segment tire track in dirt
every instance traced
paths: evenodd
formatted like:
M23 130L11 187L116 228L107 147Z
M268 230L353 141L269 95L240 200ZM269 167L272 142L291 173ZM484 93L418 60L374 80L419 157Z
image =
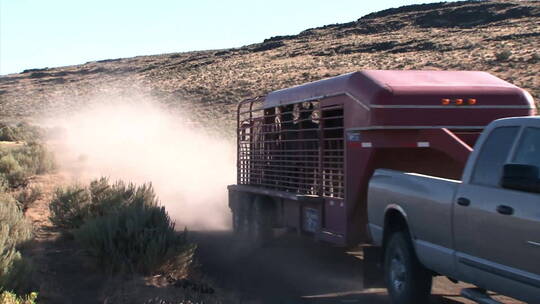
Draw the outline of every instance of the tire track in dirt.
M389 304L390 301L384 289L362 290L362 273L363 261L352 253L347 253L342 249L319 243L292 235L282 236L265 248L252 250L246 248L228 232L193 232L193 238L199 243L198 260L202 271L220 286L237 294L242 299L241 303L258 304L326 304L347 303L370 304ZM453 284L445 278L440 277L435 279L431 304L443 304L474 303L459 296L460 291L466 284ZM522 303L503 297L497 298L505 303Z

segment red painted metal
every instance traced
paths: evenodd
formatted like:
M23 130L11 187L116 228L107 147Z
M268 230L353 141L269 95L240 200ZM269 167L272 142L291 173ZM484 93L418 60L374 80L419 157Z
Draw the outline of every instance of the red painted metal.
M366 192L369 179L376 168L387 168L434 175L449 178L459 178L468 156L483 127L493 120L505 117L534 115L536 111L532 97L525 91L485 72L457 71L361 71L273 92L266 96L240 102L238 108L238 186L229 187L231 191L245 191L273 197L279 203L284 225L301 230L303 226L303 210L309 208L318 210L321 222L317 238L343 245L366 241ZM456 104L457 99L467 101L460 105Z

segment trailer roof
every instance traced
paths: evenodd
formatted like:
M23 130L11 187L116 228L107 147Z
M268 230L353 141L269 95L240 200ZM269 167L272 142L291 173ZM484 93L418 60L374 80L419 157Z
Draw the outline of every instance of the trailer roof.
M404 86L409 87L422 88L428 86L460 86L464 87L475 86L490 86L515 87L515 86L486 72L478 71L436 71L414 70L366 70L359 72L364 74L373 80L391 87L400 87Z
M424 106L430 104L434 99L415 99L410 97L419 96L444 97L450 93L454 95L472 96L487 95L503 98L489 98L489 105L509 105L534 107L534 102L527 92L509 83L486 72L478 71L437 71L415 70L363 70L359 71L313 82L290 88L275 91L268 94L265 99L265 107L272 107L294 103L305 100L312 100L335 95L346 94L356 99L367 107L390 105L413 105Z

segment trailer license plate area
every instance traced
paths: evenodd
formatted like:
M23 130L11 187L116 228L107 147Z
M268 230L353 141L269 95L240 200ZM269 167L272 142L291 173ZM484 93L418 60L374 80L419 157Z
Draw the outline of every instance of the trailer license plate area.
M304 230L309 232L313 232L314 233L318 231L319 223L319 214L317 209L313 208L304 208Z

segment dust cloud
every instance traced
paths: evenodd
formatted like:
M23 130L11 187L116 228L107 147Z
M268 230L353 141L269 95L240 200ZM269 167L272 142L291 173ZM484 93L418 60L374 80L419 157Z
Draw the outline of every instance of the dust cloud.
M230 214L227 203L227 185L235 182L235 148L232 140L211 135L200 128L195 128L188 123L189 113L174 114L154 102L147 100L118 99L94 102L92 106L72 114L47 120L43 123L59 131L51 142L51 146L56 155L61 171L75 182L87 182L91 179L107 175L111 180L122 179L140 184L147 182L152 183L160 200L176 224L177 229L205 230L227 229L230 225Z

